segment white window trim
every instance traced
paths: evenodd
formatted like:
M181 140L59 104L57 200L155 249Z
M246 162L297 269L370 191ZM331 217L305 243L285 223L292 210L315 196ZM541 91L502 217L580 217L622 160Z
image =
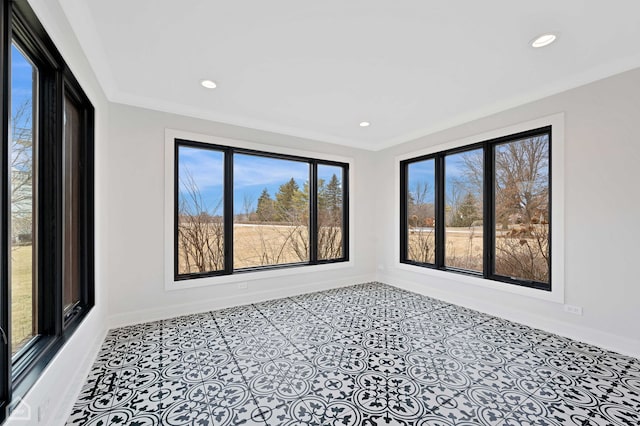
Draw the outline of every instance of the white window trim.
M565 229L564 216L565 185L564 168L564 112L551 115L454 141L403 154L395 158L395 198L396 202L395 215L395 253L394 266L399 269L434 277L492 289L559 303L564 303L565 295L565 252L564 233ZM510 135L529 130L543 127L552 125L551 167L552 185L551 202L552 206L551 218L552 228L551 232L552 274L551 278L552 286L552 291L542 290L500 282L458 273L427 268L400 262L400 204L401 200L400 187L400 162L406 160L447 150Z
M197 278L175 281L174 276L174 186L175 160L175 139L181 139L199 142L254 150L286 155L291 155L323 160L347 163L349 167L349 192L354 189L354 159L347 157L270 145L266 145L247 141L225 138L179 130L165 128L165 170L164 231L164 264L165 290L168 291L249 281L286 276L321 272L338 269L353 268L355 232L354 227L354 210L353 197L349 196L349 261L317 265L305 265L295 266L279 269L244 272L227 275Z

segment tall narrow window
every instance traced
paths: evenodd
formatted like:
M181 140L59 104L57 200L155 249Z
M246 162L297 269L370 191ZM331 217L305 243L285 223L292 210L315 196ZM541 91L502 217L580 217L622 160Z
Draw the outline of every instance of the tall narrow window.
M25 395L55 355L80 325L94 304L94 150L93 128L94 108L27 2L23 1L4 1L0 7L0 61L3 65L2 76L8 87L3 97L2 121L8 125L1 134L0 167L5 184L0 185L0 203L7 208L0 216L1 227L6 234L0 258L0 368L0 424Z
M14 357L38 332L38 310L36 238L37 228L36 218L37 204L36 193L34 184L37 180L37 151L38 77L38 70L25 53L14 43L11 48L11 111L10 158L11 244L10 259L11 307L11 352Z
M406 172L406 212L406 237L407 245L405 249L407 261L429 264L435 264L435 159L428 159L408 164Z
M548 284L551 264L550 253L550 233L549 220L550 216L549 145L549 135L547 133L500 144L494 145L495 179L495 223L495 274L517 280L540 282Z
M176 207L177 229L177 275L200 274L224 270L224 156L224 152L207 148L178 145L177 152L177 202Z
M463 269L480 272L483 270L483 177L483 149L470 150L445 156L445 266Z
M310 209L309 184L310 168L307 162L244 154L234 154L234 180L233 184L234 198L234 251L233 255L234 269L251 268L255 267L296 263L309 261L309 227Z
M329 260L342 258L344 254L343 242L344 228L344 168L339 166L319 164L317 168L317 201L318 205L317 220L317 242L318 260Z

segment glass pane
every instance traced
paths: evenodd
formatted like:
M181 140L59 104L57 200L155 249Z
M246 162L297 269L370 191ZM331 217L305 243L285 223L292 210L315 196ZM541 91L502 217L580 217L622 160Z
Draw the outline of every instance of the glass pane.
M318 165L317 170L318 179L317 186L318 208L318 260L337 259L343 257L343 244L342 240L343 230L343 209L344 191L342 183L343 181L343 168L338 166Z
M407 256L408 260L424 263L435 263L435 163L433 159L408 164L407 174L407 205L408 241Z
M178 274L203 273L224 270L224 235L223 212L224 176L224 153L216 150L184 146L178 146L178 210L177 215L178 227L177 238Z
M37 140L37 92L38 70L21 51L16 45L12 43L11 56L11 140L10 144L11 180L11 301L11 352L15 355L37 332L36 252L35 247L36 221L36 196L33 183L37 181L36 171L37 153L35 141Z
M234 162L234 269L302 262L309 261L309 163L251 155L235 154Z
M481 272L483 271L483 229L482 225L483 209L483 150L479 149L445 156L445 266Z
M545 134L540 136L533 137L495 146L495 222L496 232L495 249L496 253L495 266L495 274L518 279L549 283L550 262L549 247L549 136Z
M63 171L64 175L64 206L63 279L63 307L66 312L80 301L80 225L79 221L80 213L79 207L80 189L79 183L80 157L80 150L82 131L81 112L70 97L64 96L64 142L63 149L64 167Z

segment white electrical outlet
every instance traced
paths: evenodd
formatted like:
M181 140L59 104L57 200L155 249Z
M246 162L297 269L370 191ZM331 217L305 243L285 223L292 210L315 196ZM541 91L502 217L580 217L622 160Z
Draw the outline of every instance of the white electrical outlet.
M248 286L247 282L240 282L237 284L237 288L240 289L247 289L248 287Z
M582 315L583 313L582 307L571 305L565 304L564 306L564 310L565 312L577 315Z

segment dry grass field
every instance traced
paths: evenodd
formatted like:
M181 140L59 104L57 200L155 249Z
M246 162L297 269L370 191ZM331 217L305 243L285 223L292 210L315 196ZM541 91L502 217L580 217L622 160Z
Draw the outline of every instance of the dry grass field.
M496 259L495 272L500 275L548 283L547 244L548 225L537 225L526 228L516 224L507 229L496 229ZM483 232L482 227L447 227L445 231L445 266L483 272ZM409 259L419 262L430 263L435 263L435 234L432 228L412 228L409 235Z
M308 232L308 227L299 225L257 224L234 224L234 269L257 267L268 265L278 265L309 261ZM325 239L320 241L320 246L325 245L325 249L319 251L319 259L329 259L342 256L340 228L323 227ZM186 268L183 245L179 245L179 261L180 273L199 272L197 267L191 256L191 270ZM210 237L211 246L218 247L214 242L216 237L212 231Z
M446 244L445 253L445 257L447 266L476 270L481 270L482 266L483 234L481 227L459 228L447 227L445 231L445 240ZM422 228L418 230L412 230L409 234L409 258L416 261L432 263L435 262L435 255L434 251L435 243L435 233L433 229L429 228Z
M33 298L32 275L32 245L26 246L17 246L12 249L12 254L11 307L11 343L12 353L17 352L29 339L33 334Z
M234 268L241 268L292 263L308 261L309 257L308 246L308 230L307 226L267 225L234 224Z

